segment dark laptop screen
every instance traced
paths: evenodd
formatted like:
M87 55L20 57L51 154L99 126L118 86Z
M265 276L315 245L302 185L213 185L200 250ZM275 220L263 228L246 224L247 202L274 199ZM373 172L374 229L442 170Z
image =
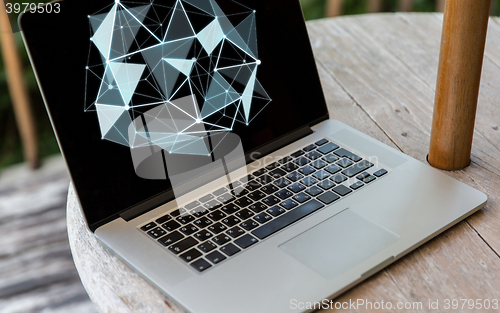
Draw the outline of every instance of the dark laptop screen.
M238 0L185 0L143 1L62 0L59 13L26 13L21 20L21 26L51 118L87 220L91 228L115 217L125 210L171 189L170 179L148 180L136 175L131 157L130 140L125 131L132 120L146 116L153 104L191 94L190 100L199 106L193 110L198 117L203 116L207 131L213 131L215 127L229 128L240 137L245 152L254 151L280 137L325 118L328 114L302 15L298 1L282 0L264 1ZM174 145L169 138L166 150ZM164 136L157 140L165 145ZM130 110L130 114L119 110Z

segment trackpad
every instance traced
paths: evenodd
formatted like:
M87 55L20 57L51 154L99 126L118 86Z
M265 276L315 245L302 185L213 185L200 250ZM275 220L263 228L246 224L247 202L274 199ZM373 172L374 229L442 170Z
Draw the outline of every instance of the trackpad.
M347 209L319 224L279 246L284 251L308 267L327 279L333 279L364 261L400 239L398 235L380 226L349 209Z

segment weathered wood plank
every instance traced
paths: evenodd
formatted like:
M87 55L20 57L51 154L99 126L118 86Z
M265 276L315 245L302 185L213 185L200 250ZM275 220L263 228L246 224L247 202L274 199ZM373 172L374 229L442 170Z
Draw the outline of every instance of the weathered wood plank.
M50 166L30 175L25 175L29 170L24 167L5 171L0 179L0 312L96 312L81 283L72 258L67 235L65 208L69 179L63 165L62 159L59 157L59 165L52 162Z
M333 20L309 23L309 29L316 44L314 48L317 57L330 71L334 77L353 98L356 102L388 135L405 153L424 161L428 145L434 90L415 70L416 66L409 65L405 62L374 35L399 30L400 25L380 26L378 30L368 29L374 25L368 26L359 21L362 17L346 17ZM456 282L463 287L464 294L470 295L498 297L497 291L500 286L497 279L484 270L485 266L497 270L499 262L498 257L467 223L463 222L450 231L439 237L388 269L388 273L408 298L413 300L437 298L444 299L461 288L443 286L439 279ZM481 190L493 192L488 205L491 212L498 211L497 191L492 191L489 185L500 183L496 161L492 159L486 164L481 160L489 158L482 150L476 148L476 164L463 171L449 174ZM411 281L405 278L409 265L428 270L425 281ZM464 274L458 270L474 267L470 272L473 277L464 278ZM433 286L428 284L427 279L435 279ZM416 50L424 56L426 51ZM483 140L481 144L488 144L488 140ZM476 215L473 219L478 219L482 215ZM490 143L490 149L497 149ZM410 29L410 34L403 32L407 36L412 36ZM420 273L416 278L423 278ZM407 41L400 38L403 44ZM488 286L494 286L491 291ZM418 66L418 59L414 61ZM404 49L399 53L405 53Z

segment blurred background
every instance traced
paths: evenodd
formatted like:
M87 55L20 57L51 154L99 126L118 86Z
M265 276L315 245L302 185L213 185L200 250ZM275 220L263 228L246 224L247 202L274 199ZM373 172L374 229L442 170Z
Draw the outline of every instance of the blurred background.
M29 134L24 135L24 144L18 127L22 120L31 119L24 116L27 112L15 112L12 100L12 96L9 92L9 78L4 65L5 57L0 57L0 169L25 161L25 158L32 159L42 158L60 153L49 122L26 52L19 33L15 33L14 40L21 62L21 73L28 96L28 105L32 112L32 122L27 122L32 128L33 138L26 138ZM442 11L444 7L444 0L301 0L306 20L317 19L331 16L383 12L409 11L418 12L425 12ZM500 11L500 0L492 0L491 15L498 15ZM37 165L37 160L30 160L33 166ZM35 145L37 147L29 147Z
M73 262L68 241L65 209L69 178L57 144L34 76L20 34L4 31L11 28L5 11L0 10L0 230L0 313L35 312L55 313L62 312L91 313L95 310L80 281ZM306 20L345 15L384 12L443 12L445 0L301 0ZM499 16L500 11L500 0L492 0L491 15Z

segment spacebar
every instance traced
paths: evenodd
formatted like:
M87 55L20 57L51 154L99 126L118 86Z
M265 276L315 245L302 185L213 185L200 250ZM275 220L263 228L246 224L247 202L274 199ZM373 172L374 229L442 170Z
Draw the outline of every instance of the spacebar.
M323 207L325 205L314 199L275 219L251 232L260 239L263 239L280 230L290 225L306 216Z

